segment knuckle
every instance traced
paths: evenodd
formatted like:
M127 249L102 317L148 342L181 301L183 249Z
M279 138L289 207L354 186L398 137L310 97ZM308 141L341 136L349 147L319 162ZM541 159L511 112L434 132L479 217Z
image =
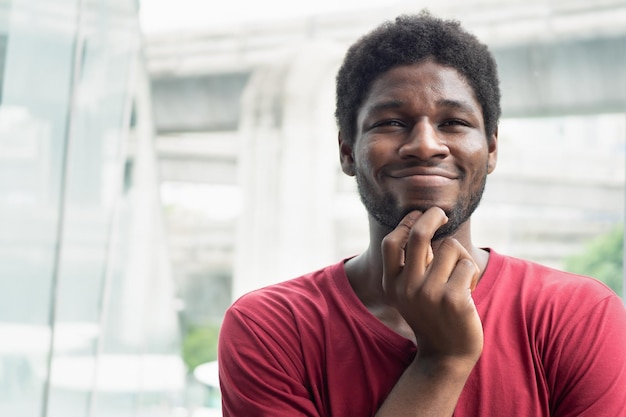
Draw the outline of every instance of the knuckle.
M468 258L461 258L458 262L458 266L462 268L468 272L469 274L473 274L478 272L478 268L474 261Z
M414 284L406 290L410 293L414 293L419 296L419 298L423 300L436 301L440 296L440 290L431 282L427 282L420 285Z
M430 241L432 237L432 234L428 232L425 228L418 227L414 227L410 229L409 234L409 239L412 241Z
M462 248L461 244L455 239L451 237L447 237L443 239L442 240L439 247L441 249L445 249L458 251Z
M399 244L399 239L394 236L390 234L384 237L381 243L381 247L383 251L397 247Z
M464 310L465 301L466 295L460 291L454 290L452 291L447 291L442 295L441 299L441 303L444 307L446 309L453 311L459 312Z
M460 250L459 248L460 244L455 238L447 237L440 240L433 244L433 252L436 254L458 254Z

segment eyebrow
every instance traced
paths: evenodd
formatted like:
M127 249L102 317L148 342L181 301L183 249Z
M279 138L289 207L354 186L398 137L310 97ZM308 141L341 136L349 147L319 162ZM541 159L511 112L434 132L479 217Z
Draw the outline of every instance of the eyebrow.
M436 102L437 107L453 109L469 113L474 112L477 110L475 106L470 103L466 101L455 100L451 99L441 99ZM379 111L383 111L389 109L396 109L402 107L405 103L401 100L389 100L373 104L367 108L366 113L369 114Z
M401 108L405 103L401 100L389 100L387 101L375 103L367 108L366 111L367 114L374 112L390 109Z
M466 101L462 101L447 99L441 99L436 102L437 106L440 107L449 108L459 110L465 112L474 112L478 109L470 103Z

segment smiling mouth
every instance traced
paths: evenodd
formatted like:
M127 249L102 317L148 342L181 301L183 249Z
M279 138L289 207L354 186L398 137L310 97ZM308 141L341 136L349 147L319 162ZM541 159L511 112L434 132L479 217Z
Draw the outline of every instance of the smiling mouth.
M457 174L452 173L448 170L439 168L431 167L410 167L391 170L386 174L391 177L396 179L413 178L421 178L423 177L427 179L430 177L433 177L429 179L433 179L439 178L447 180L453 180L458 178Z
M454 179L447 176L438 175L434 174L412 174L414 175L395 176L391 176L393 179L408 183L413 186L424 187L430 187L443 186L448 185L455 181Z

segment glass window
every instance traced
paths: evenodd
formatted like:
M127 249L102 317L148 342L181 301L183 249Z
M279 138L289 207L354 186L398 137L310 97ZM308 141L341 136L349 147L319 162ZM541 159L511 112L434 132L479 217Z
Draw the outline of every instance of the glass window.
M179 402L184 376L177 325L177 310L161 220L148 98L147 82L139 64L139 36L135 0L55 0L16 0L0 5L0 67L1 81L0 130L0 341L0 416L49 417L168 415ZM131 131L132 100L141 102Z
M50 9L41 8L43 3L16 0L0 9L0 30L3 34L2 67L2 104L0 108L0 278L0 338L3 342L0 351L0 415L38 416L45 406L53 301L57 282L60 221L63 201L61 197L64 174L64 159L67 143L67 121L69 116L73 49L76 30L75 1L61 1L57 3L63 19Z

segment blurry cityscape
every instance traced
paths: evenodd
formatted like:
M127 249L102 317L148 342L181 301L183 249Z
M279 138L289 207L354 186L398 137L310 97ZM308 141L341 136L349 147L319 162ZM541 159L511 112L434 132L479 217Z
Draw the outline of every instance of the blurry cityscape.
M484 199L473 219L474 240L499 252L563 268L569 258L584 251L590 241L623 226L626 169L626 0L441 0L437 2L398 1L380 7L189 29L143 32L138 19L141 0L0 0L0 338L0 417L167 416L211 417L221 415L215 365L217 336L224 311L233 300L247 291L304 273L363 251L368 243L367 220L352 179L340 173L334 118L334 78L348 44L382 21L427 7L436 15L458 19L494 51L500 71L503 100L498 167L488 180Z

